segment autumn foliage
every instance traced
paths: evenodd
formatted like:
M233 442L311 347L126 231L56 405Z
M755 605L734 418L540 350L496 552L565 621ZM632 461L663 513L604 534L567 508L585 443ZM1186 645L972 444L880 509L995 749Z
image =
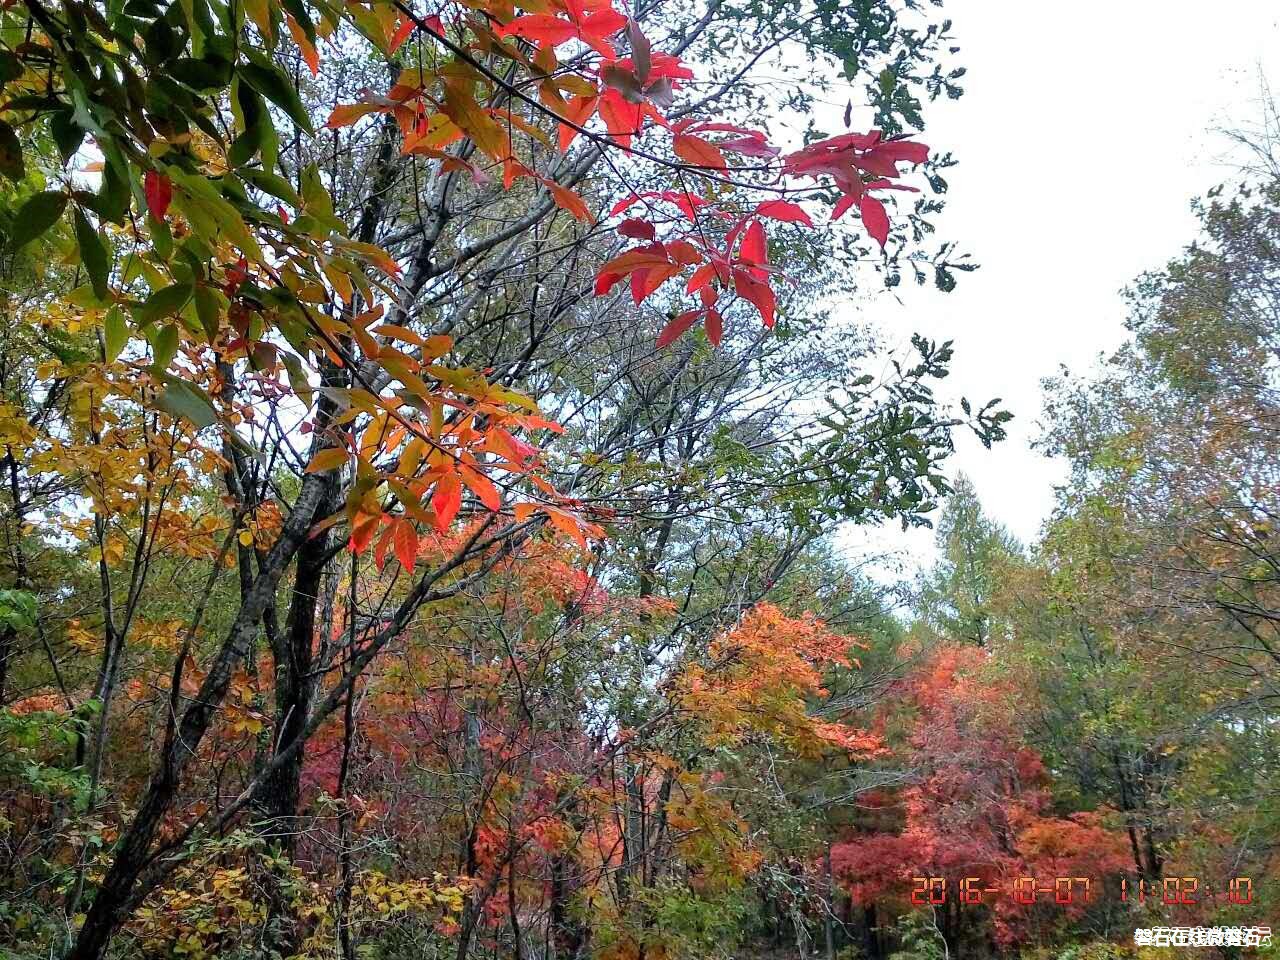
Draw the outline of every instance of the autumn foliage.
M901 729L902 747L921 765L920 781L897 792L876 794L864 827L831 849L832 868L857 902L897 912L913 909L912 894L922 900L912 877L946 878L951 885L948 910L952 923L979 926L989 917L996 941L1007 944L1027 942L1037 923L1062 919L1085 908L1080 895L1067 911L1038 893L1038 906L1019 903L1014 890L1017 878L1036 877L1036 888L1051 887L1057 877L1088 877L1099 895L1128 865L1125 837L1107 824L1106 811L1054 815L1049 792L1051 781L1040 757L1020 741L1016 716L1009 711L1011 688L983 677L984 654L978 649L945 648L932 653L885 709L889 712L909 711L910 720ZM955 908L959 881L971 878L975 887L1000 889L1000 895L983 895L979 907Z

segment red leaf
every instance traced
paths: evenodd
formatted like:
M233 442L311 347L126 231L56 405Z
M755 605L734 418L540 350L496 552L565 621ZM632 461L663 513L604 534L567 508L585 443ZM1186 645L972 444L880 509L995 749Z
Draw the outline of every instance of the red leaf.
M632 193L616 203L610 210L609 216L616 216L642 200L641 194Z
M148 209L153 218L158 221L163 221L172 198L172 183L170 178L153 170L147 170L144 179L144 191Z
M393 54L406 39L410 36L417 25L415 20L402 14L396 31L391 38L388 44L388 53Z
M755 211L758 215L765 216L784 222L796 222L812 227L813 223L808 213L796 203L779 199L759 204Z
M669 263L643 270L637 271L632 275L632 286L633 300L637 305L654 292L664 283L681 270L680 264Z
M416 529L411 521L406 518L402 518L396 522L394 529L394 549L395 555L406 571L412 572L415 566L419 543L419 539Z
M462 482L456 473L450 473L443 476L437 483L431 499L431 504L436 516L436 527L442 534L447 531L461 504L462 492Z
M745 270L735 269L733 273L735 291L754 305L760 313L765 326L772 329L775 322L776 297L768 283L757 279Z
M891 157L895 160L910 163L922 163L928 160L929 146L913 141L897 140L883 142L873 151L882 155Z
M887 241L889 228L889 221L883 203L868 194L863 196L860 205L860 212L863 222L868 234L878 241L883 250Z
M387 555L393 541L393 537L395 530L394 524L388 526L386 530L379 539L374 552L374 557L375 565L380 573L385 566Z
M722 151L729 151L749 156L771 159L779 154L779 149L771 145L761 135L752 135L719 142L718 145Z
M631 238L653 241L656 237L656 229L653 224L641 219L630 218L623 221L617 228L619 234Z
M758 220L752 220L746 229L740 249L740 259L754 265L763 266L768 264L767 247L762 223Z
M844 194L837 202L832 213L832 221L838 220L845 213L857 203L859 198L853 194Z
M578 29L573 23L547 14L527 14L515 18L500 30L504 36L518 36L532 41L541 46L556 46L578 35Z
M686 292L691 294L699 291L708 285L717 275L717 267L713 264L705 264L697 269L690 278L686 286Z
M662 349L668 346L690 329L703 312L702 310L690 310L680 314L670 321L661 332L657 340L657 348Z
M277 207L277 214L286 226L290 221L289 215L287 211L283 206L278 204Z
M697 208L706 204L706 200L686 191L664 191L661 195L662 199L669 201L676 205L690 222L697 222Z
M713 346L718 347L722 341L723 329L723 319L721 314L715 308L709 308L704 323L704 328L709 340Z
M632 137L640 133L645 113L645 104L628 102L618 91L609 88L601 98L598 108L599 114L605 124L608 134L625 150L629 150Z

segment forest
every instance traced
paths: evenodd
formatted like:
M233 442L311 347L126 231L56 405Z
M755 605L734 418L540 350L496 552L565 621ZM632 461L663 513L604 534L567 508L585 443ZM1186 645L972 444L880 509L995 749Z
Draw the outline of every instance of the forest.
M962 396L946 380L965 341L878 330L859 305L918 285L943 301L982 261L940 225L956 155L927 131L933 110L964 95L965 53L939 0L4 0L0 24L0 958L304 960L1060 960L1280 956L1265 929L1280 912L1280 114L1273 102L1239 172L1193 202L1198 228L1126 289L1127 341L1095 368L1046 382L1039 449L1069 468L1038 538L1021 543L953 465L958 443L999 448L1015 414L998 395ZM848 530L933 528L937 559L894 579L844 550ZM1190 949L1160 945L1146 931L1170 926L1253 931Z

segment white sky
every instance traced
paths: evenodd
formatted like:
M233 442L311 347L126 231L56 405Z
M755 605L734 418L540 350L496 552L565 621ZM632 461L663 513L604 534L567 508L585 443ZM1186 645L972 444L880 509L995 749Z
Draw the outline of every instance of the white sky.
M1015 416L1008 439L991 451L965 439L948 472L965 471L973 480L987 510L1025 542L1033 540L1053 505L1053 485L1065 477L1064 467L1029 449L1041 411L1040 381L1063 365L1086 372L1101 352L1113 350L1124 338L1121 289L1145 269L1159 267L1196 234L1188 202L1231 174L1224 162L1227 144L1213 129L1256 121L1260 71L1280 90L1280 4L1274 0L1219 0L1209 5L1182 0L1081 0L1068 4L1021 0L948 0L946 5L967 71L961 100L929 105L927 143L954 153L960 164L948 173L949 204L940 221L940 236L958 240L983 267L961 276L954 293L902 288L902 304L880 296L869 313L886 335L906 345L912 331L956 342L956 362L944 389L977 401L1000 395ZM933 532L888 527L873 534L850 531L848 545L902 550L913 566L932 562Z

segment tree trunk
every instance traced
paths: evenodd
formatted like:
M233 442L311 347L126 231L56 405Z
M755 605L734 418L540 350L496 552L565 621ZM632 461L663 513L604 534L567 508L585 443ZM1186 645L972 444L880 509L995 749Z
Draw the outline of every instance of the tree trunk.
M100 960L115 929L122 922L140 875L150 859L150 847L165 816L171 811L184 773L215 717L239 665L244 661L265 609L273 599L279 579L306 537L322 494L322 481L310 476L305 481L292 511L262 570L245 599L200 688L168 737L136 813L118 842L112 862L100 886L67 960Z
M826 955L826 960L834 960L835 956L834 929L834 904L831 857L831 844L827 843L824 852L824 878L825 882L824 895L824 928Z

